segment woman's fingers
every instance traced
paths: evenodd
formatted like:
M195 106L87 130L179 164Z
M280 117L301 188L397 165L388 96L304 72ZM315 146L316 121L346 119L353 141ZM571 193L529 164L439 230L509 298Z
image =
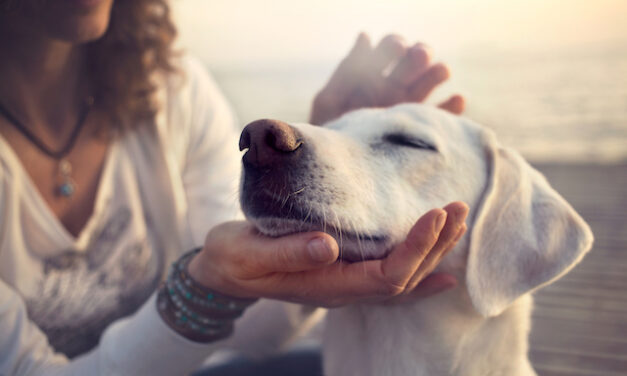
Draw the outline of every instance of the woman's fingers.
M397 61L406 54L407 49L405 41L400 35L391 34L384 37L373 51L370 61L369 66L371 76L381 76L383 71L391 64Z
M327 307L341 306L356 301L376 301L380 302L392 296L398 295L403 289L402 282L395 281L393 277L386 275L382 268L383 260L369 260L369 261L350 263L335 263L322 268L295 273L279 273L267 276L263 281L263 288L265 297L302 303L315 304Z
M395 295L409 290L409 284L413 283L412 289L428 274L434 269L444 253L451 249L463 228L468 209L467 205L461 202L455 202L448 205L443 209L433 209L421 217L412 228L404 241L395 247L389 255L383 259L348 264L344 263L335 263L324 268L280 277L285 286L291 285L287 281L295 283L297 279L303 278L302 283L314 285L324 294L342 294L358 296L386 296Z
M334 238L327 234L318 232L301 233L275 238L271 238L257 235L250 239L250 246L242 245L251 249L255 249L255 255L249 255L249 260L243 261L240 266L244 267L248 278L258 278L264 275L277 272L284 273L291 273L320 268L337 260L339 253L338 246ZM248 239L241 239L245 243Z
M381 267L381 272L385 280L392 286L397 286L401 293L412 276L426 258L438 240L438 236L443 229L446 222L447 212L441 209L434 209L422 216L411 229L405 241L395 247L392 251L383 261Z
M381 82L378 87L378 106L391 106L405 102L412 102L408 95L408 89L412 83L418 79L423 74L430 64L431 53L427 47L421 44L417 44L406 50L404 55L398 62L390 74L384 77L378 76Z
M422 216L411 229L405 241L399 245L384 259L353 263L336 263L320 269L306 271L301 273L291 273L273 276L272 289L281 294L278 298L299 301L303 296L294 297L293 286L316 286L305 294L310 299L318 297L322 305L331 306L346 304L354 300L367 301L378 301L409 292L408 284L412 282L412 278L418 274L420 278L416 280L416 284L435 267L441 256L451 247L460 227L458 222L463 222L467 211L466 205L462 203L454 203L446 206L444 210L435 209ZM436 290L448 288L453 282L448 278L437 278L420 289L415 295L435 293ZM449 222L448 216L453 217ZM432 253L438 254L433 258Z
M340 63L331 76L327 83L315 97L312 106L310 118L310 124L321 125L340 116L344 113L349 110L350 106L354 106L352 97L360 84L365 81L363 71L368 69L368 62L372 53L371 41L366 33L360 33L348 54Z
M384 77L383 72L389 66L405 55L407 49L403 38L397 35L390 34L384 37L374 49L370 53L364 54L363 58L355 62L349 69L356 74L353 90L349 95L345 110L349 111L354 109L389 105L394 102L400 93L394 93L386 89L387 85L387 77Z
M438 107L452 113L456 115L463 113L466 105L464 97L460 95L453 95L448 99L438 105Z
M368 35L364 33L360 33L357 38L352 48L344 59L340 63L334 72L322 92L338 96L348 96L357 84L363 81L363 71L368 69L370 60L373 53L373 49Z
M366 33L360 33L348 55L342 60L323 89L314 98L310 118L310 123L320 125L336 118L351 110L369 107L386 107L405 102L423 102L437 86L448 79L450 70L443 64L431 65L431 52L429 48L419 43L407 49L404 39L397 35L387 35L374 48ZM460 114L464 109L464 99L460 96L455 96L440 104L440 107L454 114ZM388 75L386 69L392 66L392 70Z
M447 218L445 226L441 232L437 242L429 254L426 259L425 267L433 263L432 260L437 260L453 247L450 247L459 239L460 231L464 231L465 222L469 209L465 203L461 202L454 202L444 207L444 209L447 213Z
M442 231L440 232L438 240L418 269L411 277L406 286L406 291L409 292L416 288L423 279L435 269L444 255L450 251L455 245L465 230L465 226L464 222L468 213L468 206L461 202L455 202L446 206L444 209L448 214L446 223Z
M421 76L429 65L431 60L431 52L429 48L422 44L418 43L408 49L404 57L399 62L389 75L388 78L389 83L398 87L404 88L408 86Z
M361 31L358 36L353 47L347 56L345 60L359 59L360 58L372 51L371 42L369 36L365 33Z
M337 243L330 235L320 232L300 233L274 238L260 234L249 222L239 221L234 221L221 224L210 231L205 242L204 252L206 263L213 269L215 265L219 265L221 269L213 271L231 280L255 280L273 273L290 273L319 268L332 263L337 259L339 252Z
M411 84L408 90L408 100L415 102L423 102L436 87L450 77L450 73L448 67L440 62L429 67L415 82Z
M406 46L403 38L397 35L389 35L383 38L373 50L368 34L360 33L352 49L339 65L324 89L326 93L332 93L336 96L344 96L348 97L354 94L355 89L361 87L362 90L369 90L373 87L377 87L377 81L383 80L382 73L387 66L396 61L406 53Z
M428 295L448 286L451 281L429 278L423 286L419 282L435 268L444 254L452 248L463 232L463 223L468 211L467 205L458 202L447 205L444 209L434 209L422 216L411 229L405 241L396 246L385 259L353 263L334 262L338 256L338 245L330 235L319 232L301 233L275 238L260 235L249 222L230 222L214 228L207 237L204 251L190 263L190 273L203 284L229 295L244 297L266 297L331 307L357 301L382 300L399 295Z

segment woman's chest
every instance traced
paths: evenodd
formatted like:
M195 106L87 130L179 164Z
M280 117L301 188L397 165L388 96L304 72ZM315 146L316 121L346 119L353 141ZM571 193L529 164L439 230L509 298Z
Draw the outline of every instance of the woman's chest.
M77 236L86 224L93 211L96 197L100 184L102 173L107 160L108 150L111 141L87 132L81 135L67 154L60 158L51 157L32 143L11 127L2 127L0 133L16 158L19 162L25 176L43 202L70 234ZM50 150L56 149L50 145ZM48 144L54 144L49 140Z
M77 355L96 345L102 332L110 323L135 311L153 293L163 276L167 259L160 233L154 226L154 207L159 206L159 202L146 202L141 193L149 183L140 181L132 164L125 163L119 150L113 149L113 160L105 169L92 214L78 238L71 235L30 189L14 190L10 200L10 216L0 223L0 232L6 234L0 243L0 277L14 287L25 301L30 317L46 334L54 348L70 356ZM17 189L24 182L15 181L14 185Z

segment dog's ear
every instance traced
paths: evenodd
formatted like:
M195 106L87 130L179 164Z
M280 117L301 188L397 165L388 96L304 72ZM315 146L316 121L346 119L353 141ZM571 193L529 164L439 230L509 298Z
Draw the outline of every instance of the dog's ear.
M520 296L549 283L563 275L576 264L591 247L593 236L588 226L566 201L549 185L545 178L514 151L500 147L490 134L485 143L490 168L486 189L476 215L471 235L466 278L467 285L473 305L483 316L496 316Z

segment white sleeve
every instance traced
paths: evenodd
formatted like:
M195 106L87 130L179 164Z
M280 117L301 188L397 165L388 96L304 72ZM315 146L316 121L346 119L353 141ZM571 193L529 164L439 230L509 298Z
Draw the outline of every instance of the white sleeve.
M188 373L194 370L210 353L223 346L223 340L208 344L202 344L189 341L175 332L166 325L157 313L154 294L136 314L128 318L117 321L105 331L98 348L69 362L65 356L55 353L44 334L28 318L24 303L17 293L0 280L0 375L107 375L171 375Z
M0 280L0 375L25 375L42 374L50 367L66 365L67 359L62 355L55 354L50 346L44 334L28 319L24 303L17 293Z
M197 60L187 59L184 62L186 77L190 86L189 131L181 169L182 180L187 202L187 216L194 246L201 246L209 229L222 222L243 218L239 208L238 186L241 168L241 155L238 145L240 128L230 107L213 80Z

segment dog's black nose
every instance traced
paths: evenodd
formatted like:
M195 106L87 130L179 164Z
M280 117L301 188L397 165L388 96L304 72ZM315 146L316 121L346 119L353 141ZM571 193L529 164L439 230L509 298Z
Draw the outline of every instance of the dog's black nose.
M248 149L244 157L244 162L257 167L274 165L283 161L285 157L290 155L300 147L302 143L296 130L288 124L277 120L262 119L253 122L247 125L242 132L239 143L240 150Z

